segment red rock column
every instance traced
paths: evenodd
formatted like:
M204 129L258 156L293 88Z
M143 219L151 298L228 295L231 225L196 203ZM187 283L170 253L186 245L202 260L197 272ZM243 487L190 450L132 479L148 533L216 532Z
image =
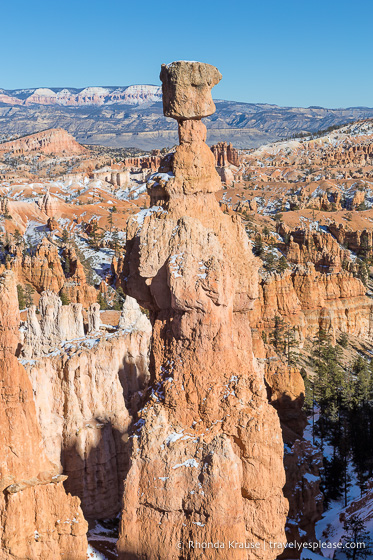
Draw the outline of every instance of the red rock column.
M64 476L60 476L56 467L45 456L34 403L32 386L25 370L15 356L18 343L19 312L15 280L12 272L7 271L0 278L0 559L5 560L39 560L64 559L85 560L87 548L86 530L87 524L81 511L79 498L66 494L63 485Z
M125 486L119 546L119 559L175 560L200 558L239 559L257 558L268 560L276 558L277 552L270 548L270 541L285 542L284 530L287 508L282 489L285 482L281 429L276 411L268 404L263 376L253 356L248 314L257 295L258 283L256 262L239 219L222 213L213 193L221 187L213 154L206 144L206 128L200 119L215 111L210 90L220 79L220 73L212 66L196 62L176 62L162 68L164 114L178 119L180 143L171 161L166 162L162 172L153 177L148 187L153 206L128 224L127 250L125 262L126 291L150 310L153 326L151 357L152 382L134 428L131 464Z

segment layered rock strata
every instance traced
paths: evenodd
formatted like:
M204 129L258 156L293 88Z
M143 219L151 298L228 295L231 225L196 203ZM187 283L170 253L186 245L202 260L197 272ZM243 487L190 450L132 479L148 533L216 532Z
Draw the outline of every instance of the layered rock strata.
M351 273L343 270L338 273L324 274L316 271L313 263L306 266L298 266L292 271L286 271L282 274L273 273L261 279L259 286L259 297L255 302L251 317L251 323L253 327L254 353L257 357L262 357L262 332L270 333L274 326L275 316L281 316L288 325L295 328L298 339L302 343L307 336L313 337L320 327L327 331L335 339L340 332L370 339L372 332L373 307L370 299L366 294L366 289L362 282Z
M123 484L128 468L128 433L140 399L139 393L146 388L148 381L148 353L151 331L150 323L135 301L127 301L121 315L119 329L100 330L100 316L98 304L93 304L87 312L88 332L84 337L79 337L83 328L83 319L80 305L61 306L55 294L45 293L41 299L40 311L37 316L34 309L30 309L24 335L29 344L23 348L23 353L32 357L22 360L33 385L36 409L47 456L68 477L64 484L67 491L80 498L85 518L103 519L116 516L120 510L120 504L123 493ZM35 320L40 328L37 339L33 338L35 334ZM61 335L70 337L67 343L63 343Z
M85 333L82 309L82 305L78 304L62 305L61 299L57 295L52 292L46 291L41 294L38 309L33 305L28 309L27 316L23 331L24 336L22 352L25 357L32 358L36 356L45 355L60 347L63 342L75 339L80 339L84 337ZM96 306L89 310L90 326L99 323L99 319L94 316L98 313L98 304L93 304ZM39 317L36 312L38 311Z
M82 146L65 130L61 128L51 129L26 136L16 140L5 142L0 145L0 154L11 152L14 156L19 155L28 154L34 152L41 152L46 154L61 155L79 155L88 153L87 149Z
M225 167L230 164L239 167L240 164L238 151L233 147L231 143L227 144L227 142L220 142L210 147L214 155L215 159L215 163L217 167Z
M124 491L123 510L118 550L120 559L166 559L199 558L202 552L188 546L189 541L222 542L226 548L218 550L204 549L204 558L241 559L246 558L274 559L277 553L269 547L269 540L283 541L287 506L281 490L285 482L281 429L276 411L268 404L262 372L253 356L248 314L258 293L257 266L239 219L222 214L213 192L221 188L213 154L205 142L206 130L200 119L215 111L209 90L222 78L216 68L202 63L176 62L162 68L164 114L178 120L180 145L160 170L163 181L152 180L148 188L152 206L128 224L125 266L126 291L150 311L153 328L150 368L152 385L145 397L132 439L132 455ZM250 551L240 548L228 549L229 541L256 543Z
M81 303L85 308L97 301L97 292L95 288L88 283L84 269L73 247L66 247L63 252L63 257L64 269L59 253L59 248L45 236L42 241L37 247L34 255L23 255L21 246L16 246L11 248L14 255L6 264L0 266L0 273L9 268L15 272L17 279L17 283L24 284L30 284L39 293L46 291L52 291L58 294L62 290L71 303ZM68 268L66 265L68 260Z
M43 444L34 403L32 386L24 368L19 363L15 355L19 344L18 335L19 315L15 280L12 272L7 271L0 279L0 458L0 559L5 560L49 560L53 558L57 560L67 559L86 560L87 541L86 536L87 526L80 508L80 500L65 493L63 481L66 477L60 476L57 466L47 458Z

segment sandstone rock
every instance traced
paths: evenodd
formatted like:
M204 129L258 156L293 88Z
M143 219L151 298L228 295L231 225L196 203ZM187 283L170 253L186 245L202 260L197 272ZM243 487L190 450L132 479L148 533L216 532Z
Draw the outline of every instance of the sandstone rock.
M123 492L123 483L129 467L129 437L134 415L139 407L140 395L147 386L149 379L148 369L150 336L149 328L145 331L138 327L134 330L119 330L115 333L99 334L93 328L83 340L72 341L67 349L56 347L49 355L27 362L26 368L34 388L35 403L47 456L68 476L64 488L81 499L83 512L89 518L101 519L115 516L119 513ZM88 313L98 319L98 304L93 304Z
M158 154L157 156L149 156L131 157L125 158L124 163L125 167L137 169L149 169L153 171L157 171L161 162L161 158Z
M52 292L47 291L42 293L39 303L39 310L40 322L37 316L35 306L30 307L27 314L27 320L23 328L24 336L24 345L22 349L23 355L29 358L46 354L59 347L63 342L84 337L84 324L81 304L76 304L62 305L61 299L57 295Z
M68 259L69 265L69 271L63 286L63 292L71 303L78 303L86 307L97 302L97 292L94 286L88 284L84 268L79 259L74 248L69 246L64 249L63 254L65 261Z
M3 560L48 560L52 557L61 560L69 557L79 560L85 560L87 547L86 531L87 525L81 512L79 499L66 494L56 466L46 457L42 441L35 408L31 383L23 367L19 364L15 355L18 344L18 331L19 315L15 280L12 272L6 272L0 279L0 412L0 491L0 555Z
M211 90L221 79L221 74L215 67L205 63L195 62L178 61L167 65L162 64L160 78L162 82L163 104L164 112L165 116L179 120L188 119L199 119L210 115L215 112L215 106L212 100L211 94Z
M120 560L141 557L145 560L195 558L200 557L200 552L177 548L177 542L231 540L259 542L260 547L252 555L261 559L274 559L277 553L263 546L267 540L283 540L287 506L282 491L284 480L282 437L277 413L267 400L263 374L253 356L248 314L258 293L257 266L239 219L223 214L213 194L220 187L213 154L204 143L205 129L202 123L183 121L188 116L195 119L210 113L201 109L201 100L220 77L214 69L200 85L201 94L192 94L184 106L182 93L190 90L190 82L197 63L183 62L162 70L166 97L164 110L179 120L180 143L170 161L170 177L163 185L151 183L148 188L152 204L157 204L130 222L127 229L127 247L124 270L126 291L150 311L153 326L151 356L151 390L145 396L133 436L130 468L125 482L121 528L118 550ZM247 558L247 550L219 550L222 559ZM215 558L216 551L204 550L204 558ZM156 239L157 251L152 250Z
M100 305L97 303L93 303L89 308L87 313L88 319L88 333L96 332L99 331L101 323L100 312Z
M87 283L86 275L84 269L73 248L69 247L65 248L64 253L65 263L67 257L69 260L69 271L66 278L64 269L63 269L57 245L56 245L45 237L37 247L33 256L20 254L16 253L16 247L12 252L17 254L8 264L10 269L14 271L17 277L17 282L21 284L31 284L39 294L45 291L52 291L56 293L63 291L71 303L81 303L85 308L97 301L97 293L95 288Z
M281 247L288 261L295 264L304 264L313 263L316 269L324 273L333 272L340 272L342 263L349 255L348 251L342 249L336 240L328 232L310 230L299 227L293 230L280 223L278 227L278 231L285 241Z
M216 167L226 167L230 164L238 168L240 164L238 151L233 147L231 143L224 142L220 142L210 147L213 154L214 152Z
M133 330L138 330L146 332L150 334L152 329L151 328L151 324L147 317L141 311L139 306L137 302L133 297L127 296L123 306L118 326L120 329Z
M58 216L59 208L59 201L56 197L52 197L49 191L50 190L48 190L40 202L40 209L50 218L54 218Z
M0 153L4 153L11 152L15 155L20 155L35 152L39 152L56 155L78 155L87 153L87 150L82 146L65 130L60 129L49 129L45 131L29 135L13 141L5 142L0 145Z
M222 182L228 186L232 186L234 182L234 176L232 170L228 167L218 167L217 170L218 173Z
M17 282L22 284L26 283L31 285L40 293L46 290L50 290L58 293L64 285L65 279L64 272L61 265L57 246L44 237L40 245L36 248L35 255L31 256L27 255L21 255L11 260L10 267L15 273L17 277Z

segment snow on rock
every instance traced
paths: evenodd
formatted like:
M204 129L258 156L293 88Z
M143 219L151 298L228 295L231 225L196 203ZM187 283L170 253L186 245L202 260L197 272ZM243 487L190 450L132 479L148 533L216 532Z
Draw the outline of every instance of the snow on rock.
M173 469L176 469L184 466L187 467L196 467L196 469L199 465L199 463L193 458L189 459L187 459L184 463L173 466Z

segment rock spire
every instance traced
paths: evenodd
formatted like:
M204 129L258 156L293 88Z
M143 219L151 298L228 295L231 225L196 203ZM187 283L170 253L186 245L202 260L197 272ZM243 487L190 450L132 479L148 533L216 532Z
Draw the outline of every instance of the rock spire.
M124 263L127 293L150 311L153 331L150 364L151 384L133 431L131 461L124 491L124 504L118 550L120 559L173 560L201 558L202 550L190 546L190 542L223 543L219 550L210 547L203 551L203 558L229 560L254 558L272 560L278 553L269 547L269 540L285 542L284 528L288 506L282 491L285 480L281 431L277 413L268 403L262 372L253 356L251 334L248 316L258 292L257 265L239 218L223 214L213 193L221 187L213 154L205 142L206 128L201 119L214 111L210 89L222 78L217 69L207 64L181 61L162 67L164 114L178 120L180 146L164 160L159 173L153 176L148 186L152 206L128 223L126 259ZM253 543L250 550L241 547L238 543ZM229 541L237 541L237 547L229 548Z

